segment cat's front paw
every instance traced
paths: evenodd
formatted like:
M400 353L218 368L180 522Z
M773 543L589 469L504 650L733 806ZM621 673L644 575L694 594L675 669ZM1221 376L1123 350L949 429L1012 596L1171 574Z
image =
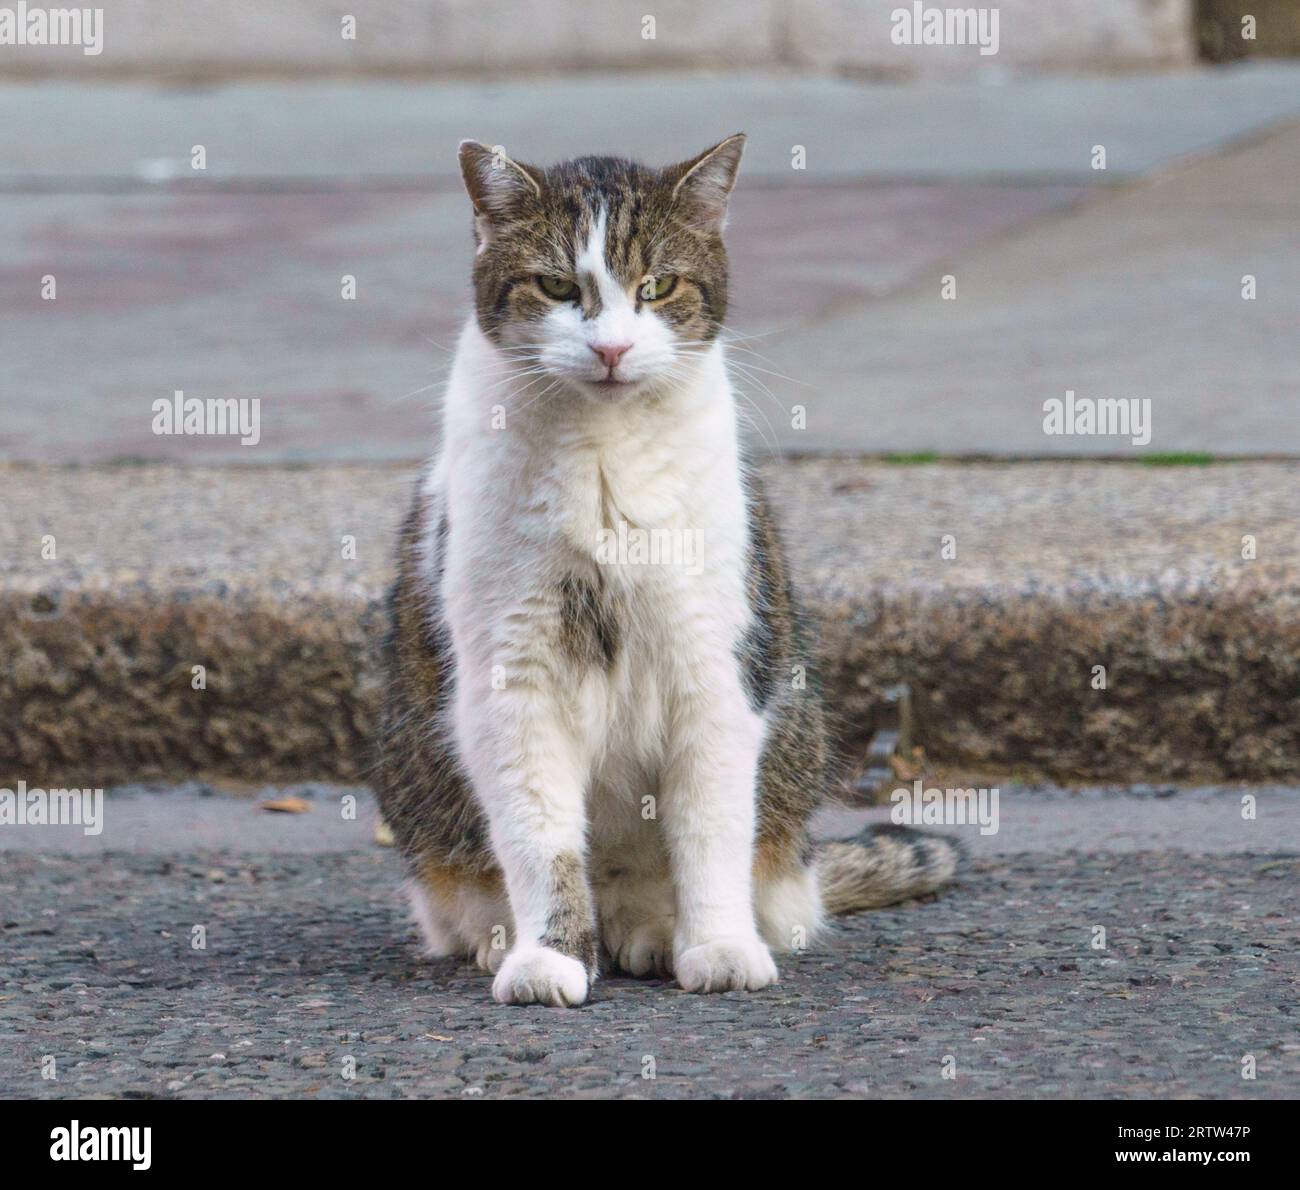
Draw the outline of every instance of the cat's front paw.
M577 1006L585 1002L588 994L589 982L587 969L580 961L549 948L531 947L523 950L516 948L507 955L493 982L492 997L501 1004L540 1004L561 1007Z
M722 937L685 948L675 956L675 967L678 983L685 991L706 993L736 990L758 990L776 981L778 971L767 947L758 937Z

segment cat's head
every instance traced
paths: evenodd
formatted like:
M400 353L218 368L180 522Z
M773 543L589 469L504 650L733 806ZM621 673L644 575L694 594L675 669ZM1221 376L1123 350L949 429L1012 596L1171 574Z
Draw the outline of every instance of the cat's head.
M595 401L610 401L673 384L720 333L727 305L727 262L721 234L746 137L737 133L689 161L657 170L617 158L585 157L544 169L514 161L501 150L472 141L462 142L458 157L473 206L477 251L473 269L478 324L489 339L522 368L563 380Z

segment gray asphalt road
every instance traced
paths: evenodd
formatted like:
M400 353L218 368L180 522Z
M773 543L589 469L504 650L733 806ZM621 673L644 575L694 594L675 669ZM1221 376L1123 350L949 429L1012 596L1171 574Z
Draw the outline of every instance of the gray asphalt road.
M1236 836L1241 791L1007 791L997 844L976 842L962 886L943 897L846 920L824 949L784 961L781 984L760 994L693 997L660 982L602 980L590 1005L574 1011L493 1006L485 978L456 961L421 959L398 896L398 859L369 843L368 807L351 827L333 826L339 791L317 790L309 814L278 816L192 788L179 794L139 793L110 802L110 846L76 852L69 845L9 846L0 860L0 1088L3 1096L614 1097L890 1096L932 1098L1023 1096L1291 1097L1300 1092L1296 991L1300 976L1300 863L1294 832L1297 790L1258 791L1263 830L1244 852ZM1096 821L1133 821L1139 846L1108 850ZM133 805L138 846L125 844L126 807ZM0 840L11 845L25 828L4 828Z

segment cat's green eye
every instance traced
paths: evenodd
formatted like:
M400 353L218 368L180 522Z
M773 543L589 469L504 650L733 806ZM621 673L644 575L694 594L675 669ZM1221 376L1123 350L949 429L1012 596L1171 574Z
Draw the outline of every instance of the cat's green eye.
M678 279L677 275L670 274L658 277L651 275L646 277L639 288L639 295L643 301L658 301L670 295L676 287Z
M537 280L540 287L546 295L556 300L571 300L577 296L579 291L576 283L569 279L547 276L538 276Z

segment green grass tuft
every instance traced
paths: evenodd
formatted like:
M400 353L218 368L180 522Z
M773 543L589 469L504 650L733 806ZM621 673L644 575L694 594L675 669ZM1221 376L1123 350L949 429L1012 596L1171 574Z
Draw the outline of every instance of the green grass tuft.
M1162 467L1167 466L1204 466L1209 465L1217 461L1213 454L1202 452L1175 452L1161 453L1157 452L1140 456L1139 461L1145 465Z
M901 465L912 465L933 463L939 459L936 451L923 452L888 454L884 456L883 461L887 463Z

